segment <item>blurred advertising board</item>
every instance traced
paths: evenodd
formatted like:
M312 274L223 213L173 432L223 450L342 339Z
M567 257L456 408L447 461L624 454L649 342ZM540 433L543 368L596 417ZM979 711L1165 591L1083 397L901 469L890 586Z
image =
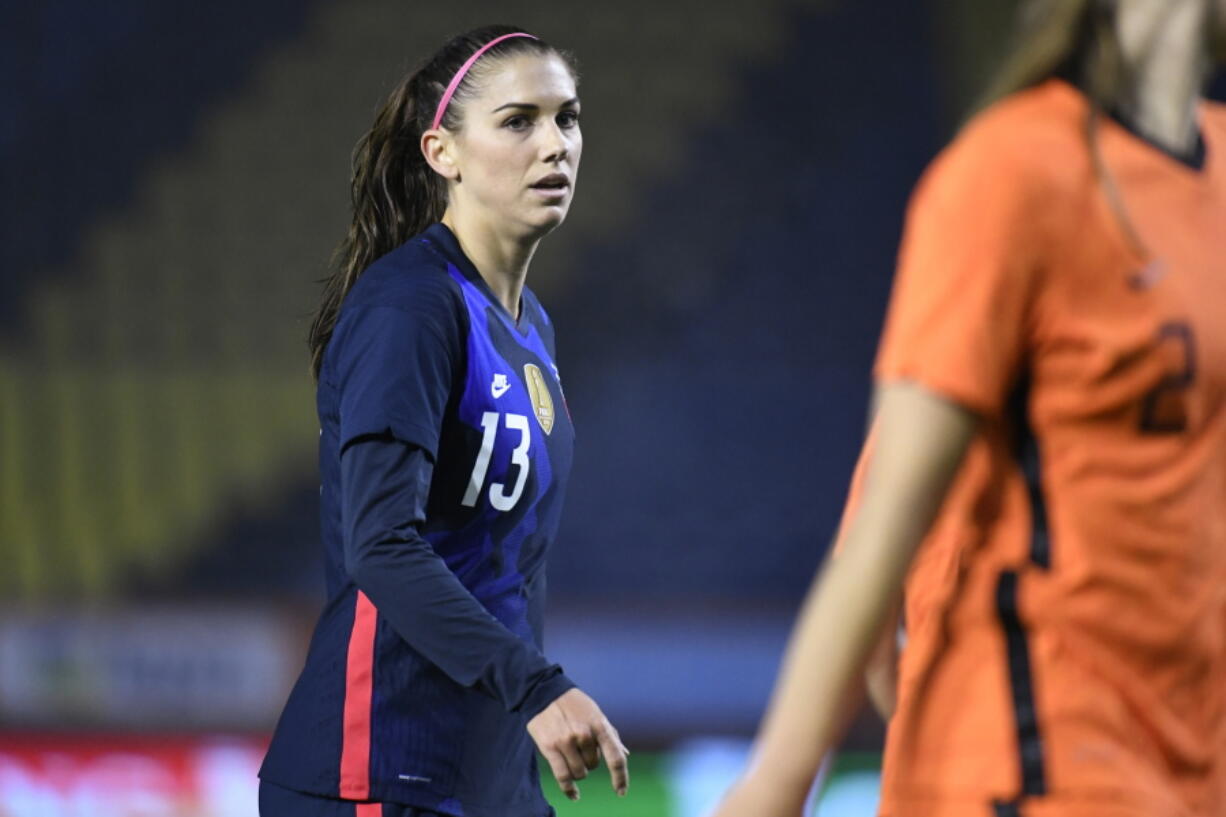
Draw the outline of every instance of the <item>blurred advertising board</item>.
M0 733L0 817L255 817L259 784L256 775L267 741L260 737L140 736Z
M249 731L270 729L300 667L307 637L295 620L265 609L177 608L127 608L106 612L21 612L0 616L0 726L137 730L153 728L192 731Z
M256 817L258 798L257 772L267 741L263 736L189 736L22 733L0 733L0 817ZM617 799L599 772L583 784L583 802L573 804L561 796L542 765L543 788L561 817L705 817L746 764L751 744L745 739L698 737L685 741L662 754L636 752L631 762L633 782L628 800ZM880 758L879 754L844 754L835 761L815 811L805 810L816 817L859 817L876 813Z

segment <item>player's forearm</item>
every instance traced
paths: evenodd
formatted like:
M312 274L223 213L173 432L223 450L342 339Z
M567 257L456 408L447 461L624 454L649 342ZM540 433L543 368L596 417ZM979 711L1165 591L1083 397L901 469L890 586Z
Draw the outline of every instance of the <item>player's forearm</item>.
M484 608L436 555L420 552L429 545L389 537L353 566L351 577L401 638L460 685L479 689L499 700L508 711L530 710L531 716L574 685L533 646L510 631ZM379 553L385 549L396 553Z
M764 775L802 796L807 791L825 754L834 746L863 701L863 686L860 679L881 627L890 612L893 594L901 584L904 573L891 563L887 547L866 548L858 540L875 535L871 529L857 533L854 523L842 552L828 563L806 601L791 639L781 674L761 734L754 773Z
M419 532L430 482L431 465L425 452L395 441L366 441L350 447L342 457L343 512L346 566L353 580L402 639L459 684L480 689L500 701L508 710L522 711L531 716L573 685L557 666L548 662L535 646L508 630L469 592ZM362 490L364 482L374 487Z
M955 405L914 385L900 384L882 389L876 429L876 448L867 470L863 499L846 531L838 553L820 574L800 614L762 731L754 773L771 777L783 786L807 788L824 754L836 743L862 689L861 674L897 599L914 552L933 520L977 424L974 416Z

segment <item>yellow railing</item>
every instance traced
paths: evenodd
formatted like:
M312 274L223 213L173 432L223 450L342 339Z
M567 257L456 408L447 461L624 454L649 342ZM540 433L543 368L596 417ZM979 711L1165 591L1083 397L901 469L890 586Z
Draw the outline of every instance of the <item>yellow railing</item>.
M107 597L134 575L155 579L208 536L209 528L231 509L266 504L281 486L310 472L315 425L309 379L304 375L275 377L243 372L162 374L122 371L105 373L67 369L38 370L8 362L0 366L0 549L7 569L0 570L0 594L6 597Z

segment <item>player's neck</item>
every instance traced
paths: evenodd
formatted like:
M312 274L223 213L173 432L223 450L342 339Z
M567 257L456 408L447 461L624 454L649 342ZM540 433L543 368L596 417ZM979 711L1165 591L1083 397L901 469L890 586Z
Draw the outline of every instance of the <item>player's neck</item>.
M1122 4L1118 30L1121 46L1134 81L1119 101L1120 112L1128 118L1132 126L1148 138L1179 155L1189 155L1195 151L1199 136L1196 115L1208 67L1204 31L1207 24L1205 5L1194 0L1175 0L1169 3Z
M497 231L473 219L466 219L449 208L441 220L455 235L462 251L472 263L493 294L515 320L519 319L520 301L529 265L536 249L537 240L523 241L499 235Z

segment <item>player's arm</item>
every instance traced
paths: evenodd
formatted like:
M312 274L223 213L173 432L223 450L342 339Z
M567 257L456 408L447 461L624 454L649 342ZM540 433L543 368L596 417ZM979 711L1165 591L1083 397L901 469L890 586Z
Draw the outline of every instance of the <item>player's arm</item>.
M557 665L549 663L536 648L507 629L469 592L420 533L433 471L430 453L387 435L359 439L347 446L341 457L342 519L345 563L349 576L402 638L459 684L479 689L500 701L509 712L525 711L532 716L574 685Z
M860 677L897 599L912 556L930 526L977 425L975 415L947 399L912 383L898 382L881 388L874 452L868 463L863 495L837 552L819 573L799 615L766 716L762 724L749 769L716 812L717 817L798 817L823 755L836 743L862 692Z
M865 684L869 700L881 718L887 722L891 719L896 707L898 678L900 607L900 598L891 613L887 615L885 623L867 662L865 673Z
M485 691L511 711L525 714L529 730L568 796L578 796L574 781L585 778L603 753L611 772L615 789L623 794L628 783L624 748L617 733L596 704L532 645L512 633L469 592L421 534L434 464L428 452L385 434L358 439L347 447L341 456L342 514L345 566L352 579L401 637L457 683Z
M865 687L870 701L882 720L889 722L896 707L901 613L904 603L900 593L882 628L876 644L871 653L865 670ZM860 459L866 463L871 454L874 437L872 429L879 404L879 392L875 389L871 397L864 445ZM848 502L849 509L854 509L859 497L861 476L859 463L853 480L852 495ZM838 544L837 540L832 546L832 552L836 551Z
M890 309L875 368L877 380L884 383L913 382L987 419L1001 416L1004 400L1025 364L1025 350L1034 322L1034 305L1050 241L1063 225L1043 172L1045 164L1017 139L1014 125L990 123L970 128L931 165L911 199ZM896 611L883 627L867 666L866 685L876 708L887 720L893 713L897 688L899 632ZM901 593L894 601L895 611L903 608ZM871 448L866 446L865 463L871 459Z

